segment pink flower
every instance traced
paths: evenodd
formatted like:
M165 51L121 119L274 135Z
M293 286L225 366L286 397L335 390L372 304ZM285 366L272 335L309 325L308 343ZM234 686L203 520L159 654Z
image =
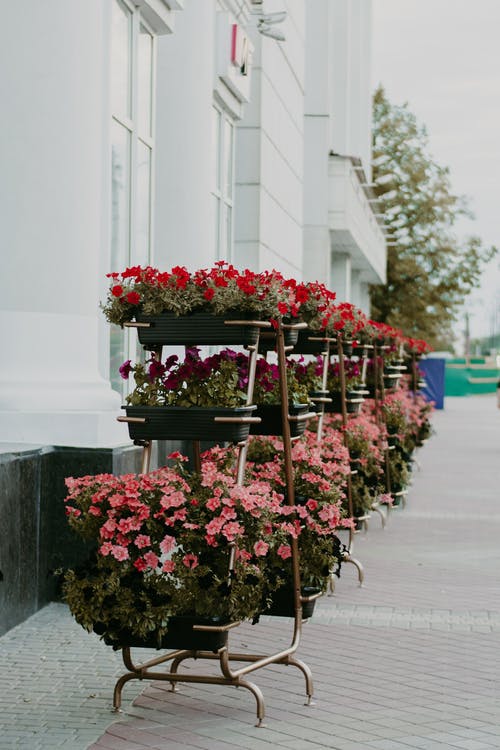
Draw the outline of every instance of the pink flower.
M157 555L152 551L148 551L144 556L144 559L148 566L154 569L158 566L159 559Z
M147 564L143 558L138 558L134 561L133 565L139 572L143 572L147 568Z
M228 541L233 541L236 537L244 532L244 528L236 521L233 521L225 524L222 530L223 535L225 536Z
M308 499L306 503L306 507L311 511L313 511L317 509L318 508L318 504L316 500L312 499Z
M265 542L262 540L258 540L254 545L253 549L256 556L264 556L268 553L269 545Z
M245 562L251 559L252 557L251 553L243 549L237 549L236 552L236 559L239 559Z
M99 549L100 554L104 556L108 555L112 552L113 546L110 542L104 542Z
M172 560L168 560L163 563L162 571L166 573L171 573L174 571L175 567L175 562Z
M118 527L119 531L125 534L129 533L131 529L131 519L129 518L122 518L118 523Z
M111 553L115 559L119 561L123 561L129 559L129 553L127 548L119 545L113 545L112 548Z
M111 518L102 525L100 532L100 536L104 539L109 539L113 538L116 527L116 522Z
M139 548L149 547L151 544L150 536L148 535L141 534L136 537L134 541L135 545Z
M172 551L176 544L176 540L174 536L166 535L160 543L160 549L165 555Z
M205 530L208 535L213 536L217 535L221 530L224 524L224 519L220 517L211 520L205 527Z
M199 563L198 562L198 556L192 553L189 553L184 556L182 561L185 566L191 569L193 569L197 567Z
M291 551L291 547L288 545L280 545L280 546L277 550L277 554L284 560L290 557L291 557L292 552Z
M219 507L220 507L221 503L219 499L215 497L213 497L206 501L206 506L209 510L214 511Z

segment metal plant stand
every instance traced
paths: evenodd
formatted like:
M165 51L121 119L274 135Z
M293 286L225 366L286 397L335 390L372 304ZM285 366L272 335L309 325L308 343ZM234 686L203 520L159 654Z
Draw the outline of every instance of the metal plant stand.
M330 362L332 344L336 345L339 362L339 369L342 415L342 423L344 428L347 426L348 419L346 386L343 345L342 337L339 333L336 338L311 336L307 339L311 342L318 342L318 348L323 359L322 386L322 393L327 393L327 383L328 369ZM364 570L362 565L353 555L355 529L349 527L349 537L345 552L343 556L343 561L354 565L357 569L359 585L363 585L364 577ZM321 444L323 433L324 407L326 403L330 403L332 399L326 396L313 398L320 408L317 429L317 442ZM352 480L352 475L356 472L352 470L347 476L347 500L349 517L353 519ZM333 593L335 586L333 575L331 574L329 584L330 592ZM344 429L343 435L344 445L348 449L346 437Z
M345 447L348 449L348 443L345 428L347 427L348 421L346 398L346 384L344 358L342 335L338 333L337 340L337 347L339 363L339 373L341 393L342 413L343 438ZM362 586L364 581L364 569L360 561L353 557L355 529L350 526L347 548L343 558L344 562L354 565L358 574L359 585ZM354 519L352 489L352 476L350 472L347 476L347 496L349 517Z
M245 678L253 672L271 664L282 664L298 668L305 677L306 705L311 704L313 693L312 673L308 666L294 656L299 646L302 629L302 605L322 595L302 597L299 564L299 549L297 539L290 538L294 609L293 630L290 646L276 653L265 655L232 652L226 644L215 652L187 649L173 650L140 664L132 660L129 647L122 647L122 656L127 672L118 679L114 689L113 706L115 711L120 711L122 691L125 684L132 680L156 680L170 682L174 692L178 682L225 685L245 688L254 695L256 702L257 727L262 726L265 714L264 697L259 687ZM302 324L287 326L279 322L276 332L276 344L278 359L282 416L282 430L287 498L288 505L294 505L294 477L291 448L290 421L286 372L286 349L284 341L284 328L295 328L306 327ZM186 659L213 661L219 662L220 675L210 675L193 672L184 673L177 670ZM258 339L256 344L247 346L250 351L249 378L247 393L247 405L252 401L258 350ZM238 444L238 456L236 470L236 484L243 484L248 440ZM236 621L221 626L203 625L194 625L192 630L227 634L242 623ZM142 472L146 474L149 470L151 451L151 441L141 441L143 452ZM223 421L261 422L258 417L215 417ZM270 324L257 321L227 321L228 325L251 325L269 328ZM201 468L200 442L194 441L194 462L196 471ZM155 671L154 667L169 664L169 671ZM156 357L161 358L161 347L154 349ZM241 662L245 665L234 669L232 662ZM132 418L119 416L118 421L127 422ZM314 416L308 413L302 419Z

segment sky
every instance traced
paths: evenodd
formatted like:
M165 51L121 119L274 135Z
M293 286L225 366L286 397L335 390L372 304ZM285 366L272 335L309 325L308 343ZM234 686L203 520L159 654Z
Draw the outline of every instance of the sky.
M480 235L485 244L494 244L500 248L500 44L498 39L500 27L500 0L372 0L373 16L372 80L374 89L381 82L391 102L395 104L408 103L410 109L428 129L430 154L437 163L449 167L453 193L466 195L476 218L473 222L460 222L459 233ZM473 293L465 308L470 314L471 337L490 335L494 327L500 333L500 254L488 267L483 275L480 290ZM465 318L463 313L456 329L459 334L463 331Z

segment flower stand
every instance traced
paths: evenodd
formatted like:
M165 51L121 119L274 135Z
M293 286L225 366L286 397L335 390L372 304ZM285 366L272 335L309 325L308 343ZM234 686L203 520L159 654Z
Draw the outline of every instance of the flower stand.
M266 712L262 691L246 677L261 668L271 664L293 665L304 674L307 700L306 705L311 703L313 689L311 672L308 666L293 656L299 647L303 620L320 594L301 589L299 566L299 552L297 539L290 538L292 586L286 597L286 617L293 617L293 628L289 645L279 652L266 655L233 652L229 645L230 631L238 626L240 622L209 623L197 621L188 625L190 642L186 642L186 629L169 631L163 641L146 645L153 648L165 647L174 649L138 665L132 660L130 649L140 644L125 636L122 642L110 644L121 649L126 672L116 683L113 700L115 711L120 709L123 686L132 679L169 681L174 691L178 682L213 684L243 687L253 694L256 700L257 726L261 726ZM144 447L142 472L148 474L152 439L194 438L195 468L199 471L201 467L199 440L207 438L210 426L210 437L219 442L231 440L237 444L239 449L236 483L243 484L246 457L248 430L259 426L260 420L251 405L260 332L268 324L257 321L238 321L238 326L257 327L257 340L245 344L250 353L249 379L246 406L236 412L205 416L187 426L187 413L167 419L162 427L158 427L153 413L146 407L127 407L127 416L117 418L128 424L131 437ZM306 418L317 416L305 407L305 414L289 414L284 329L280 323L274 337L278 358L281 406L271 431L283 437L287 500L290 505L295 503L291 446L294 428L305 423ZM162 325L154 321L139 320L136 324L142 342L146 331L147 347L153 349L160 359L162 343L173 343L170 328L164 336ZM186 659L216 660L219 664L219 674L210 675L199 673L194 669L184 673L178 670ZM221 344L220 335L203 330L203 343ZM176 337L175 343L202 343L189 332L185 341ZM229 427L238 431L234 433L222 432ZM225 321L223 325L231 326L235 321ZM154 670L161 664L164 671ZM233 662L244 663L235 668ZM297 324L298 331L305 324ZM224 336L221 343L229 343ZM142 323L155 323L146 327Z

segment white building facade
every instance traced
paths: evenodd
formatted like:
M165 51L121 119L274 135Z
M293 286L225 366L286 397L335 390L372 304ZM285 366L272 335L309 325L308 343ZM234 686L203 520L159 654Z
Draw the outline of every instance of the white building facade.
M252 269L277 268L288 276L324 282L343 299L368 309L367 285L385 280L385 243L370 191L370 0L85 0L10 3L5 7L0 72L3 108L1 150L2 273L0 277L0 333L4 355L0 361L0 443L114 448L127 442L123 426L115 422L122 401L116 370L124 359L136 357L136 340L119 330L110 331L98 307L107 290L106 273L136 264L206 266L221 258ZM17 36L8 30L23 29L22 55Z

